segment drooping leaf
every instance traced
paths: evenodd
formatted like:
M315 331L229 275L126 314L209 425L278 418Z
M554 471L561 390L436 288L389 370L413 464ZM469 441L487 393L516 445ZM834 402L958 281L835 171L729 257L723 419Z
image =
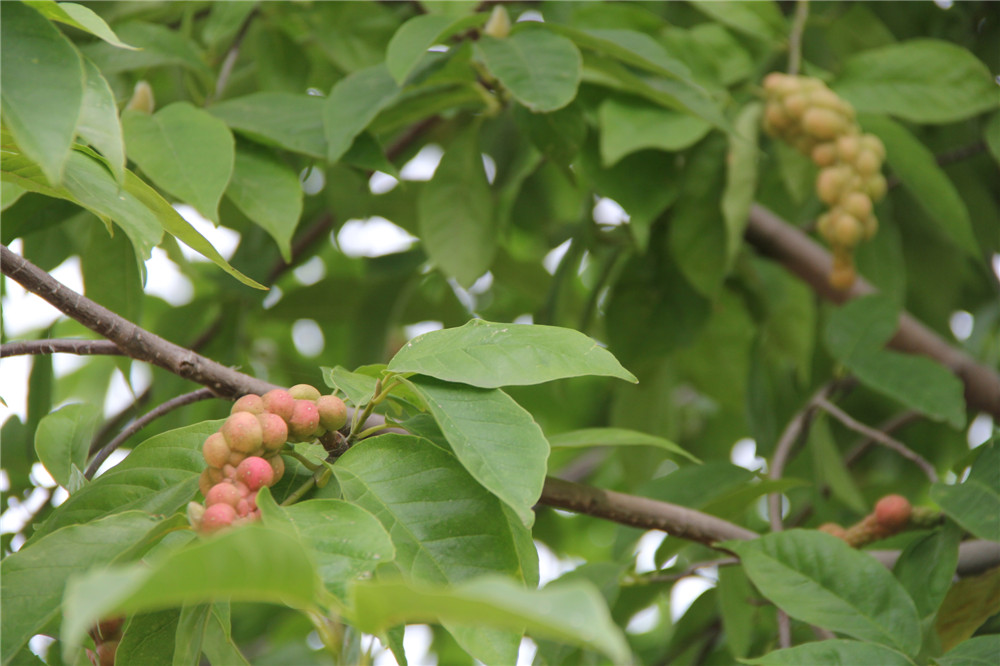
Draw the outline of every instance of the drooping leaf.
M455 139L444 154L430 182L423 186L417 202L417 210L419 229L424 248L431 260L448 276L453 276L463 287L469 287L489 269L495 255L497 246L497 233L493 199L486 176L478 143L478 124L473 124Z
M484 34L477 43L476 48L486 67L522 105L535 112L545 112L554 111L569 104L575 96L580 80L582 63L580 53L570 40L544 29L537 28L521 30L504 39L498 39Z
M734 123L735 132L728 138L729 150L726 161L726 182L721 204L726 230L726 248L727 268L731 268L742 245L744 232L749 220L749 211L755 198L757 186L759 153L758 140L760 121L764 106L759 103L749 103L742 109Z
M481 12L466 16L457 17L441 14L424 14L413 17L401 25L388 44L386 51L386 68L398 84L402 85L419 63L421 58L431 46L441 43L452 35L466 29L479 26L487 21L489 14Z
M159 520L148 514L132 511L115 515L83 525L70 526L39 539L33 539L18 551L4 558L0 564L0 587L4 601L4 611L2 615L2 663L6 664L28 640L58 615L67 579L75 573L96 566L104 565L130 549L158 526Z
M940 482L933 484L930 491L931 496L951 518L964 528L981 538L993 541L1000 541L1000 448L995 441L984 445L967 478L961 484L951 485Z
M115 30L120 39L136 48L132 50L118 47L106 42L97 42L81 46L81 52L95 63L106 77L126 71L144 69L167 65L179 65L201 76L205 80L215 80L193 38L167 26L138 20L116 23Z
M330 163L337 162L350 147L356 137L364 130L380 111L394 102L400 96L400 89L383 63L354 72L336 83L324 103L323 114L323 124L327 145L326 157Z
M39 459L56 482L65 487L69 485L70 472L74 464L79 469L85 468L91 437L96 427L98 415L93 406L83 403L74 403L63 407L43 417L35 434L35 449Z
M48 184L57 185L61 182L84 97L85 74L82 59L73 44L36 10L19 2L4 5L0 42L0 78L2 82L2 96L0 100L5 126L11 131L20 147L29 158L40 166Z
M119 119L114 96L107 81L91 61L84 59L86 78L85 88L81 111L76 130L82 138L88 142L106 158L114 176L120 182L124 180L125 166L125 151L122 127Z
M995 85L987 66L969 51L955 44L935 39L913 39L908 41L861 52L847 59L831 87L861 112L885 113L917 123L948 123L965 119L998 106Z
M738 555L748 575L760 592L792 617L821 627L886 646L914 657L921 645L921 631L914 603L887 569L872 557L853 549L836 537L813 530L790 530L771 534L751 541L727 542L724 546Z
M699 117L643 103L609 98L599 108L599 122L601 129L600 149L602 161L605 166L612 166L627 154L646 148L652 148L673 152L680 151L693 145L706 135L712 127L708 122Z
M449 621L525 630L529 635L553 639L598 651L616 663L624 663L630 659L629 648L620 629L613 623L604 600L594 587L582 581L557 585L538 591L526 589L506 578L492 576L476 579L454 587L437 587L398 582L366 582L355 584L351 591L354 613L359 627L368 632L377 632L403 622Z
M859 119L865 130L873 133L882 140L886 148L886 160L907 190L922 206L936 223L942 234L960 248L978 257L979 250L972 228L968 210L956 187L937 163L932 152L902 125L884 116L865 115Z
M689 81L691 76L689 68L681 61L673 57L662 45L649 35L635 30L615 29L591 29L583 30L562 24L550 24L549 29L570 39L581 48L608 55L628 65L665 77Z
M699 464L700 460L673 442L664 438L632 430L617 428L594 428L580 429L547 437L552 448L570 448L600 446L653 446L695 462Z
M472 319L461 327L434 331L418 336L403 346L389 364L388 369L394 372L415 372L451 382L459 382L483 388L496 388L504 386L534 384L562 378L590 375L608 376L636 382L636 378L617 361L612 354L587 336L572 329L541 325L503 324Z
M232 135L224 123L207 112L184 102L176 102L151 115L136 111L126 111L123 115L123 124L128 154L157 185L197 209L203 215L218 224L218 203L232 176L235 146Z
M971 638L976 631L990 618L1000 612L1000 568L995 567L980 574L963 578L954 583L948 591L938 611L934 624L942 649L947 652Z
M773 651L760 657L741 660L745 663L766 666L800 666L804 664L878 664L885 666L912 666L914 662L904 654L879 644L845 639L829 639Z
M303 191L297 175L273 156L261 151L241 148L236 152L233 173L226 194L245 215L264 229L275 241L285 261L291 262L291 239L301 215L303 202Z
M52 0L24 0L26 4L36 9L44 16L54 21L60 22L91 34L116 47L131 50L137 49L121 41L115 33L101 17L88 7L72 2L56 2Z
M223 120L232 130L253 140L320 159L327 156L326 139L323 128L323 111L325 100L317 96L270 91L261 91L237 98L225 100L206 109L213 115Z
M116 613L130 613L157 609L167 606L207 602L220 598L279 603L302 609L314 609L323 603L319 578L304 546L286 533L255 524L232 529L210 539L198 540L151 562L98 569L75 577L68 583L63 604L64 620L60 635L66 657L79 644L88 628L101 618Z

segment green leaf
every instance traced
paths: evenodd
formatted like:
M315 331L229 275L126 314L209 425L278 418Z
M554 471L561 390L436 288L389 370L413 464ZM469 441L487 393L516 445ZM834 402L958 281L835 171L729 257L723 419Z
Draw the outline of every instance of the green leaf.
M35 450L40 461L55 481L64 487L69 485L70 472L74 464L80 469L86 465L91 436L96 428L98 413L91 404L75 403L63 407L42 418L35 433Z
M106 158L114 176L119 183L124 180L125 166L125 149L121 123L119 119L114 96L107 81L91 61L84 59L84 66L86 74L86 81L81 113L76 130L82 138L88 142Z
M670 55L663 45L647 34L633 30L611 29L597 29L583 30L564 25L552 23L547 26L549 30L567 37L581 48L591 50L614 58L627 65L669 78L690 81L691 73L686 64Z
M942 656L935 659L938 666L993 666L996 661L996 657L1000 652L1000 635L990 634L971 638L962 642Z
M400 623L453 621L523 630L534 636L552 639L600 652L617 664L630 661L630 652L621 629L614 624L603 598L591 584L581 581L557 585L541 590L529 590L506 578L490 576L452 587L436 587L398 582L366 582L356 584L351 590L355 619L362 631L377 633Z
M376 381L374 377L350 371L338 365L333 368L321 367L326 385L342 392L349 403L355 406L361 406L370 401L374 396Z
M151 514L172 514L193 498L198 488L197 478L205 466L201 450L204 440L221 426L222 421L207 421L160 434L142 442L117 466L98 477L70 497L56 509L47 521L38 527L29 544L40 537L70 525L87 522L123 511L142 511Z
M685 167L681 196L674 208L669 232L671 241L670 249L682 273L698 291L713 299L721 287L727 268L727 241L728 233L720 204L725 183L725 166L726 142L721 135L712 135L693 154Z
M68 527L38 539L33 538L18 551L8 556L0 562L0 588L4 602L4 611L2 615L2 664L9 664L13 656L35 634L57 617L67 578L77 572L106 563L126 552L158 526L160 521L152 516L134 511L114 515L88 524Z
M495 388L503 386L535 384L563 378L589 375L610 376L637 383L636 377L620 365L613 355L586 335L571 329L551 326L495 323L474 318L460 327L434 331L418 336L404 345L390 362L387 368L393 372L415 372L451 382L459 382L483 388Z
M402 24L392 37L386 49L386 68L398 84L402 85L419 63L421 58L431 46L441 43L452 35L462 30L481 25L486 22L489 13L480 13L461 17L456 20L453 16L432 13L415 16Z
M797 529L767 535L755 540L743 542L727 542L722 546L738 555L749 577L762 594L794 618L837 632L890 647L911 656L917 655L921 644L921 631L914 603L887 569L872 557L851 548L840 539L821 532Z
M51 20L60 22L91 34L116 47L132 50L137 49L121 41L115 33L101 17L88 7L73 2L56 2L52 0L25 0L25 4L29 5Z
M881 347L895 331L898 325L898 309L887 296L873 295L853 300L831 312L825 332L825 342L832 355L842 363L865 385L937 420L945 421L959 429L965 422L965 408L963 384L954 374L929 359L882 350Z
M760 609L747 602L754 597L754 592L744 572L738 567L719 567L718 572L718 599L720 615L729 652L738 659L747 656L751 648Z
M743 235L749 220L749 211L755 198L758 179L759 145L758 141L761 116L763 112L763 105L757 102L751 102L742 109L734 122L735 133L729 136L729 150L726 161L726 182L721 203L726 232L726 248L727 268L731 268L743 243Z
M113 614L127 614L178 605L204 603L220 598L242 601L262 601L311 610L322 604L322 589L315 567L303 545L287 533L258 525L245 525L206 539L200 539L150 562L103 568L76 576L69 581L63 603L64 622L60 634L66 658L79 645L88 628L101 618Z
M1000 541L1000 447L995 441L984 445L966 480L956 485L948 485L940 482L933 484L930 490L930 497L953 519L960 525L980 538L992 541Z
M571 163L582 147L587 133L587 122L580 104L572 104L552 113L533 113L521 106L515 107L514 114L515 121L523 129L533 145L555 164L564 168ZM527 165L535 165L536 156L530 151L523 151L521 164L525 167L525 171L514 175L511 181L513 187L520 187L520 183L529 175Z
M326 158L331 163L337 162L348 150L356 137L364 130L380 111L395 102L400 94L400 88L392 77L384 64L369 67L352 73L335 84L323 107L323 123L327 146Z
M758 2L720 1L708 3L691 2L692 6L716 21L746 35L777 45L786 41L789 30L788 24L776 2Z
M457 458L473 477L513 509L525 526L530 527L535 519L532 508L540 496L547 468L549 445L540 428L528 412L500 389L483 389L417 378L410 382L424 399Z
M490 73L497 78L519 103L536 112L547 112L559 109L570 103L575 98L582 71L582 61L580 53L571 41L544 28L532 27L519 31L502 40L484 34L476 44L476 49Z
M129 620L115 654L117 662L124 664L156 664L172 662L180 611L176 608L163 611L137 614Z
M586 428L547 437L552 448L573 448L597 446L654 446L677 456L681 456L696 463L702 462L670 440L660 437L628 429L618 428Z
M374 514L389 533L396 548L396 562L403 573L414 580L435 583L456 583L483 575L499 573L530 581L537 576L537 554L532 545L530 532L504 512L502 503L471 477L454 456L424 439L407 435L385 434L365 440L353 447L339 459L334 469L345 498ZM520 634L481 629L449 622L446 626L474 656L493 654L494 659L509 662L515 659Z
M103 42L82 45L81 52L96 64L106 77L123 72L172 65L179 65L201 76L202 80L214 84L214 75L207 65L192 38L165 25L135 21L116 24L116 31L122 40L135 46L137 50L128 50Z
M209 603L198 603L196 604L184 604L181 609L176 630L172 666L197 666L200 662L202 644L211 608Z
M833 495L858 515L868 514L869 506L844 462L844 456L838 449L830 429L828 419L822 418L814 421L809 431L809 445L813 458L816 478L820 482L828 485Z
M464 287L469 287L488 270L496 253L497 233L493 199L486 176L479 146L478 123L467 127L450 145L441 160L430 182L423 186L417 201L419 233L423 247L432 261L447 275L452 276Z
M653 148L671 152L680 151L693 145L703 138L711 128L711 124L697 116L639 102L609 98L600 105L598 117L601 130L600 148L602 163L606 166L612 166L627 154L647 148Z
M275 241L285 262L291 262L291 239L302 213L303 191L297 175L274 156L263 151L241 148L236 151L233 174L225 193L243 213L267 232Z
M126 111L123 115L123 125L129 157L161 188L194 207L207 218L218 224L218 203L229 182L233 169L235 145L227 125L209 113L186 102L176 102L151 115L136 111Z
M978 257L980 252L971 224L969 212L964 201L955 186L937 163L933 153L902 125L884 116L865 115L860 117L859 121L864 129L878 136L885 144L887 161L906 189L920 204L937 224L940 232L960 248Z
M18 2L4 5L2 25L0 29L0 79L3 85L0 100L5 125L26 155L40 165L48 184L58 185L62 180L64 168L69 156L77 122L84 97L85 74L81 57L70 41L34 9Z
M955 574L958 558L958 546L962 535L960 530L950 524L913 541L906 546L893 567L893 573L914 601L920 618L924 620L931 617L936 613L947 593Z
M258 142L321 159L327 156L326 139L323 128L323 112L325 100L317 96L268 91L262 91L218 103L208 108L209 113L223 120L232 130Z
M990 618L1000 613L1000 568L995 567L976 575L960 578L950 588L938 611L934 624L934 628L943 650L947 652L959 644L970 639Z
M82 239L80 260L84 286L84 295L127 320L133 322L141 321L144 299L145 265L125 235L119 234L109 237L107 231L98 225L90 225L88 232ZM125 376L129 375L129 365L131 360L126 357L120 357L117 364Z
M968 50L945 41L932 39L913 39L908 41L861 52L847 59L831 88L861 112L885 113L918 123L949 123L965 119L998 107L995 83L987 66Z
M995 113L985 125L983 132L984 138L991 153L996 162L1000 162L1000 113Z
M296 503L289 507L281 507L276 504L268 491L262 491L256 496L265 526L280 528L288 524L299 539L310 551L317 564L318 574L328 590L340 599L345 601L348 583L363 577L371 577L379 564L393 561L395 550L389 535L373 515L359 506L341 500L329 499L315 499Z
M882 666L913 666L914 662L905 655L897 651L877 644L845 639L829 639L774 651L757 658L741 659L743 663L767 666L800 666L804 664L878 664Z
M235 666L249 666L249 663L236 644L231 635L231 626L228 603L214 603L212 611L203 641L203 652L211 664L225 664Z

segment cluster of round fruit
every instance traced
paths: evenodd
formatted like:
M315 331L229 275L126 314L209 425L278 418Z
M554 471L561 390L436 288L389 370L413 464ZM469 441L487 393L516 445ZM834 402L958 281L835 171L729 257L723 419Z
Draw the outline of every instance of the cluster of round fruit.
M789 75L773 72L763 80L767 101L764 118L765 129L771 135L784 140L809 157L820 169L816 184L817 196L831 208L819 218L817 229L833 250L833 271L830 277L831 284L840 289L848 289L854 280L853 250L861 240L871 238L878 228L872 205L886 194L887 184L881 170L885 154L884 145L875 135L862 134L856 121L853 107L815 78Z
M939 514L919 507L914 508L904 496L894 494L883 497L876 504L873 512L854 525L846 528L834 523L826 523L818 527L819 530L829 533L842 539L855 548L883 539L898 533L911 526L929 526L939 519Z
M204 506L193 502L189 505L188 514L191 524L202 533L209 533L236 523L257 519L260 515L256 503L257 491L280 480L284 473L284 459L278 454L286 442L310 441L329 431L338 430L347 423L347 410L343 400L333 395L322 395L314 386L299 384L288 390L276 389L261 395L247 394L238 399L221 428L206 439L202 451L208 467L202 472L199 483L205 502Z
M88 631L95 644L95 650L87 650L87 654L90 661L94 666L114 666L117 648L123 635L122 630L125 619L124 615L103 620Z

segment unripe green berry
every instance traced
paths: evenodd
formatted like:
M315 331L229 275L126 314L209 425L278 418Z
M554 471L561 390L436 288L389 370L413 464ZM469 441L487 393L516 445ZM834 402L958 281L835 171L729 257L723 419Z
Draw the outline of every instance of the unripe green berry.
M848 134L838 137L837 142L837 152L839 160L849 163L853 163L856 159L860 151L861 144L860 139L856 134Z
M837 113L829 109L812 107L808 109L802 116L802 126L806 132L816 139L825 141L833 139L843 132L845 125L844 119Z
M786 96L783 100L783 108L789 117L797 119L803 116L809 107L809 103L806 97L801 94L796 93Z
M853 191L846 194L842 199L840 203L845 210L857 219L861 220L870 216L873 210L873 205L871 200L864 192Z
M193 529L200 530L203 516L205 511L205 506L197 502L192 501L188 503L186 512L189 523Z
M832 142L827 142L816 145L811 152L811 159L818 167L828 167L834 164L838 158L836 144Z
M221 432L217 432L208 436L203 445L203 456L207 464L212 467L220 468L227 463L231 452L229 445Z
M293 398L300 400L307 400L314 401L322 395L319 390L312 386L307 384L299 384L290 388L289 391Z
M852 248L856 246L863 236L864 231L858 219L848 213L838 209L833 209L832 216L829 242L833 245L845 248Z
M879 173L867 179L864 183L864 189L871 199L873 201L877 201L883 198L887 191L887 182L884 176Z
M283 459L279 454L269 459L267 459L273 470L273 479L272 484L281 480L285 472L285 464Z
M880 162L884 160L886 155L884 143L876 136L871 134L865 134L860 137L861 146L863 149L874 153Z
M199 489L203 496L207 496L207 494L212 487L224 479L223 473L220 469L212 467L208 467L203 470L199 478Z
M821 200L830 205L837 203L840 198L842 193L849 184L852 174L850 168L843 165L833 166L822 169L817 176L816 189L818 195Z
M295 399L292 396L287 390L281 389L276 389L266 392L262 397L267 411L278 415L287 422L291 417Z
M262 443L262 431L260 423L254 414L246 412L238 412L230 415L222 425L221 432L232 451L248 454L260 450Z
M862 148L854 161L855 168L859 174L865 177L869 177L880 172L881 166L881 160L874 151Z
M343 400L336 396L332 395L325 395L316 400L316 405L319 413L320 421L320 425L328 431L338 430L346 424L347 420L347 409Z

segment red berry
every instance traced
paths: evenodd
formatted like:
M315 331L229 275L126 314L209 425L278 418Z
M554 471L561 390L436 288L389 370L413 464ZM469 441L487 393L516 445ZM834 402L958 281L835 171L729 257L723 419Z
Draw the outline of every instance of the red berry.
M276 414L286 421L290 420L292 413L295 399L287 390L281 389L275 389L265 393L262 397L267 411Z
M319 426L319 413L315 403L308 400L296 400L294 404L292 416L288 422L289 432L289 439L293 441L306 441L313 438Z
M227 504L217 504L207 508L202 518L201 528L203 533L211 533L219 530L232 524L237 517L237 512L233 507Z
M242 497L235 485L227 481L224 481L213 486L206 495L206 506L212 506L222 503L235 507Z
M884 497L877 502L874 513L879 526L892 533L898 532L906 526L909 522L912 511L912 506L906 498L899 495L893 494Z
M266 453L278 451L288 439L288 427L286 422L278 415L270 412L266 412L257 416L262 428L262 445Z
M274 477L274 471L271 466L267 461L259 457L253 456L245 459L237 468L236 475L238 480L246 485L250 491L255 491L265 486L269 486L273 483Z

